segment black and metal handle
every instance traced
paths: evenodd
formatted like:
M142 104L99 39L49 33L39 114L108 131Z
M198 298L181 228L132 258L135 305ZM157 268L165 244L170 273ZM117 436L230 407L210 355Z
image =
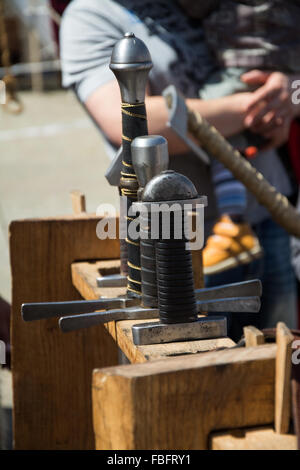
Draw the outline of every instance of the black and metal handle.
M149 72L152 66L152 62L148 49L142 41L135 37L133 33L126 33L123 39L117 42L113 50L111 58L110 67L117 79L120 89L122 102L121 106L122 114L122 144L123 148L122 157L122 166L120 184L121 196L126 197L126 213L127 233L126 238L128 258L128 275L127 296L141 297L140 240L133 236L128 230L128 226L136 218L130 214L131 204L137 200L138 182L132 163L131 152L131 143L135 137L148 134L145 102L146 86Z

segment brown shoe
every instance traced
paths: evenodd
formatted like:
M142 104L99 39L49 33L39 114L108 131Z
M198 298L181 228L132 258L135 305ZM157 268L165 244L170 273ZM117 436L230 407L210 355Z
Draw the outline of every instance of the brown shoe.
M208 239L205 247L203 250L203 270L205 275L215 274L235 267L241 264L249 263L255 259L261 257L263 252L258 240L251 228L247 223L234 223L228 215L223 215L213 228L213 233Z

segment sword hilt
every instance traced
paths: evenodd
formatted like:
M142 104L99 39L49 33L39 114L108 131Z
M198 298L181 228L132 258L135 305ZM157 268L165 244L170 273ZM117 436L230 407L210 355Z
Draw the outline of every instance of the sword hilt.
M144 43L139 39L135 37L133 33L126 33L123 39L117 42L113 50L111 58L110 67L117 79L120 89L122 102L121 106L122 114L122 137L123 155L120 185L121 196L126 196L127 206L126 211L127 235L126 239L128 254L128 279L127 294L131 296L141 296L140 251L139 240L134 239L128 232L128 225L135 218L129 216L128 213L133 202L137 201L138 181L132 164L131 151L131 143L134 138L148 133L145 103L146 86L149 72L152 66L151 58L148 50Z

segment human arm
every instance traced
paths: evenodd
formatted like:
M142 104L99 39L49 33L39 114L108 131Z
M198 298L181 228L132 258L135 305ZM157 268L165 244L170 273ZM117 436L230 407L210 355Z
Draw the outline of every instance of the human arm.
M200 113L226 137L228 137L241 131L244 127L244 119L248 103L251 97L251 93L240 93L238 94L216 99L209 100L191 99L186 100L188 106L192 109ZM117 146L121 145L121 127L120 94L117 82L113 80L100 87L91 94L86 100L85 105L87 109L109 140ZM148 121L148 129L150 134L157 134L162 135L168 140L169 146L169 150L171 154L178 154L186 152L187 148L183 141L167 126L168 117L167 108L163 96L152 96L146 95L146 105Z

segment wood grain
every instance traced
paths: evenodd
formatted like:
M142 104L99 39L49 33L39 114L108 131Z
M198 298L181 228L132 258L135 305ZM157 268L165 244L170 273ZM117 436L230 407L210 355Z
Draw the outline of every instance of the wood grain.
M76 260L85 260L98 258L109 259L119 257L119 240L99 240L96 236L96 227L99 217L83 214L79 216L71 216L56 218L13 221L10 226L10 248L12 279L12 360L14 407L13 412L15 449L94 449L94 440L91 415L91 376L93 368L117 364L117 347L111 336L103 326L67 334L62 334L58 328L57 318L27 323L22 320L20 312L21 304L27 302L73 300L82 298L72 284L70 265Z
M180 450L207 449L209 445L209 435L212 431L264 425L272 423L274 418L274 393L276 344L269 344L253 348L237 348L147 362L143 364L139 364L95 370L93 376L93 420L96 439L96 448L112 450L119 449L175 449Z

